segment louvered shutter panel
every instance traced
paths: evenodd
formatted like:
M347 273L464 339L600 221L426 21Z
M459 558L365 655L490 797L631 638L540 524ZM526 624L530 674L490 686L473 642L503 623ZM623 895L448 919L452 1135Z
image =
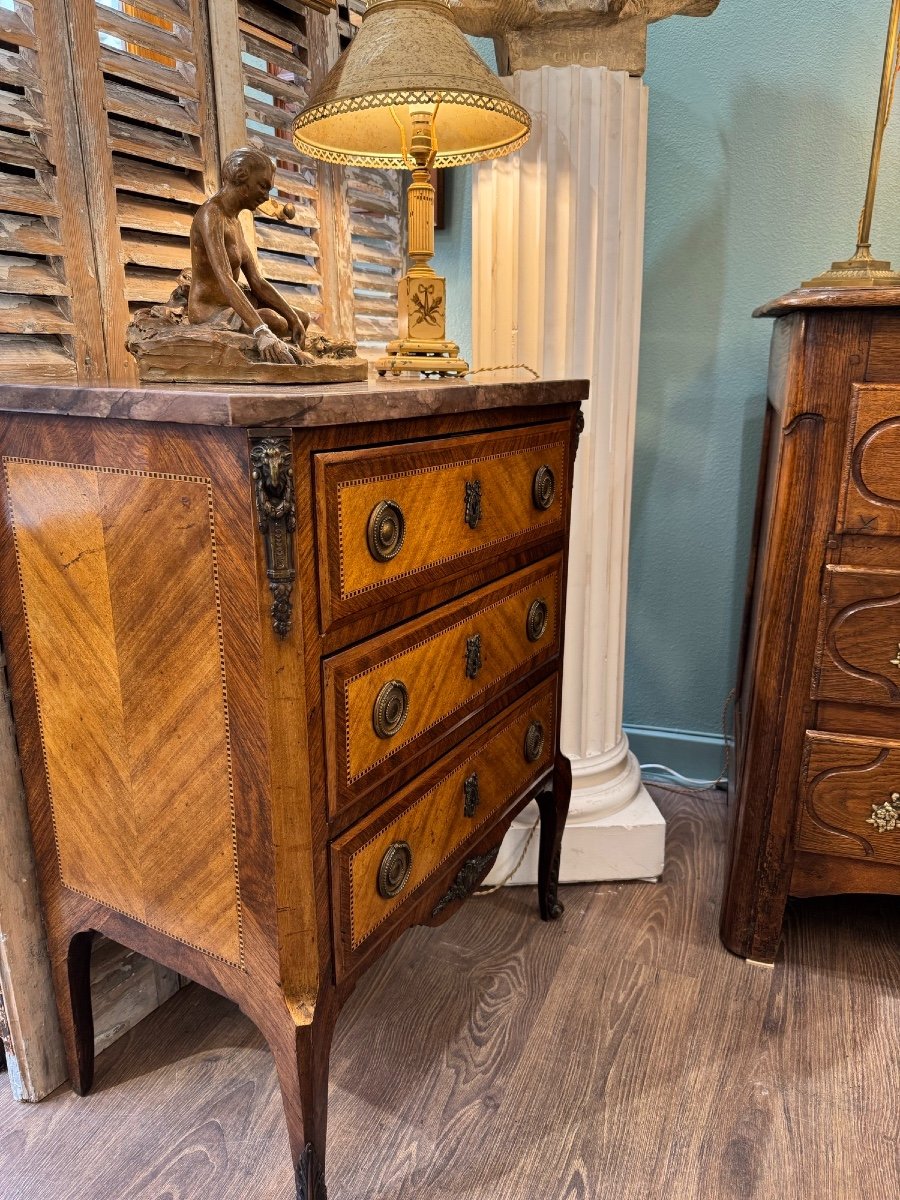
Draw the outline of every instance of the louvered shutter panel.
M125 347L125 330L134 309L169 298L181 270L190 265L189 232L194 212L217 184L216 140L210 104L211 89L204 4L199 0L68 0L82 139L90 189L96 255L99 266L110 375L116 381L135 378L135 366Z
M349 222L355 335L362 352L374 355L382 352L387 341L397 337L397 289L405 264L403 243L405 199L405 177L403 172L346 168L346 216ZM338 0L337 20L341 50L349 45L359 26L366 7L365 0Z
M86 212L85 184L74 114L74 98L62 0L0 0L0 379L40 383L90 381L105 382L105 358Z

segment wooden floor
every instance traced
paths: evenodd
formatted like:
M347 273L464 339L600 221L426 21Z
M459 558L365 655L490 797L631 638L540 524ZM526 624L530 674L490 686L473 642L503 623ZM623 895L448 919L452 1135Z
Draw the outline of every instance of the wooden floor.
M366 978L341 1020L332 1061L329 1198L342 1200L897 1200L900 1188L900 901L865 897L794 904L782 953L775 970L750 966L724 952L716 935L726 816L722 796L659 796L669 822L668 866L661 883L565 888L566 916L558 926L540 924L533 889L512 889L472 902L442 930L413 930ZM100 1057L96 1092L82 1101L63 1090L37 1107L16 1106L0 1085L0 1196L14 1200L293 1200L292 1175L272 1062L257 1032L232 1005L192 985Z

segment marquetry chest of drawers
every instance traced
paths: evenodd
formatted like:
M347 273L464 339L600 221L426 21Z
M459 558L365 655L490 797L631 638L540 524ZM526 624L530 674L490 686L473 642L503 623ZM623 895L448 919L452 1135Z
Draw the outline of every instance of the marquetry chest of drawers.
M235 1000L262 1031L275 1056L294 1157L298 1197L323 1200L329 1050L338 1012L361 974L409 925L447 920L488 873L512 818L534 797L541 810L539 903L545 920L561 915L556 882L572 772L559 750L559 711L571 486L586 383L489 384L414 383L275 392L0 388L0 440L5 498L0 544L0 618L60 1014L75 1088L83 1093L92 1085L93 1045L89 976L91 939L96 930Z
M826 291L796 291L757 314L775 317L766 432L736 714L736 759L732 856L726 887L722 929L725 944L736 953L765 962L775 959L787 896L807 897L846 892L900 893L900 298L895 291Z

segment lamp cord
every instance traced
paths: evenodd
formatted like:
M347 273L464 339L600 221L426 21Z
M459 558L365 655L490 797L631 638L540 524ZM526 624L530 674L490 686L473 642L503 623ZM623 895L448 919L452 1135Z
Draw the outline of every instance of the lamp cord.
M489 896L503 889L513 878L518 872L523 864L529 848L537 830L540 820L540 815L532 827L519 858L512 870L499 884L489 887L481 887L476 890L475 895L481 897Z
M487 367L482 367L468 372L469 375L476 375L484 373L521 369L530 373L535 380L539 380L541 376L535 369L528 364L524 363L518 363L514 364L510 364Z

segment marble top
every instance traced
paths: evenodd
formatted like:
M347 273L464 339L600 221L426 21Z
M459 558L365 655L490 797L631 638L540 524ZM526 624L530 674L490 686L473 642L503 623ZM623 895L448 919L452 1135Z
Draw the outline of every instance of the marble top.
M0 384L0 411L236 427L307 427L404 419L476 410L581 402L589 396L589 382L582 380L525 381L496 375L488 382L410 379L370 380L366 383L285 387L176 385L123 388L83 386Z

